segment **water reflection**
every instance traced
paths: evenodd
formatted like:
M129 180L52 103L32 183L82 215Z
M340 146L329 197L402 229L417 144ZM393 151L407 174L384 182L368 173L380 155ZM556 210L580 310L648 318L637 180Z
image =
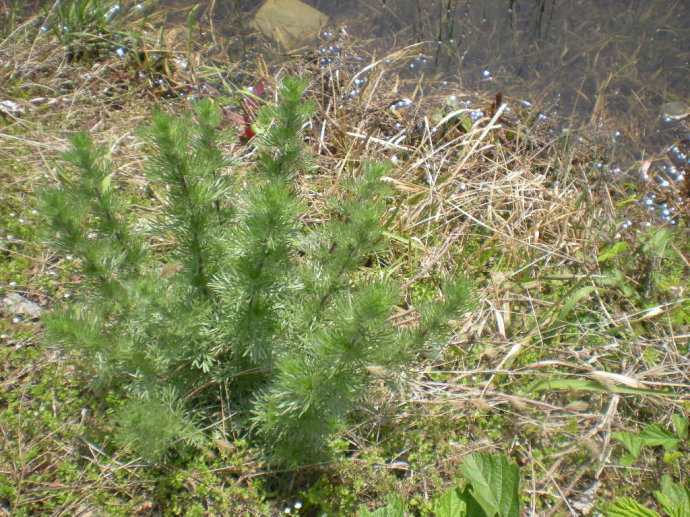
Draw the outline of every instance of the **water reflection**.
M556 127L570 127L591 142L602 144L612 150L597 170L615 177L635 176L648 184L651 196L643 197L645 205L671 222L673 215L664 199L663 191L676 192L685 181L689 167L686 149L688 130L687 105L690 100L690 1L684 0L571 0L562 3L554 0L303 0L329 16L329 25L313 36L319 65L324 70L338 68L343 51L337 40L343 26L354 38L368 41L367 50L379 57L411 44L425 42L414 49L419 54L403 63L390 62L402 79L413 78L420 88L445 94L447 89L485 92L489 98L500 90L514 103L523 98L523 107L533 106L535 120ZM216 3L212 15L215 25L240 44L231 50L236 58L259 55L269 60L271 47L282 63L281 51L248 29L251 16L263 2L259 0L230 0ZM357 102L366 87L366 76L359 77L341 93L341 103ZM167 0L184 14L185 0ZM402 90L399 98L412 94Z
M667 102L687 99L690 94L688 78L690 46L690 3L685 0L577 0L566 2L539 0L484 0L480 1L418 0L369 0L361 2L338 2L333 16L347 21L353 31L365 37L371 36L381 51L393 43L402 45L415 41L436 41L433 64L435 74L449 80L455 80L471 90L502 90L512 96L535 100L558 99L561 113L593 127L601 126L634 137L642 137L667 128L656 124L660 106ZM367 4L372 17L348 17L348 11L355 4Z
M526 99L539 108L536 112L538 120L577 129L589 139L611 149L612 153L601 169L602 173L620 177L638 173L642 162L650 195L644 198L646 206L672 225L675 221L670 204L663 199L682 189L689 164L686 155L677 145L686 146L689 131L687 104L690 100L690 1L684 0L572 0L563 3L551 0L329 0L314 0L311 4L329 15L332 26L347 25L351 34L369 41L369 49L379 55L415 42L431 42L420 48L420 57L411 61L401 75L422 78L430 89L448 81L470 91L503 92L510 98Z
M670 137L656 138L660 134L676 133L676 125L664 123L659 115L661 106L668 102L690 100L690 2L685 0L572 0L565 2L544 0L306 0L309 4L327 14L330 20L327 35L344 24L355 37L370 41L370 49L380 55L409 44L424 41L431 42L421 58L408 64L408 74L424 74L427 79L452 81L470 90L501 90L510 96L548 104L557 103L559 115L573 120L572 124L611 135L617 131L626 145L619 145L637 159L654 149L659 152ZM231 33L243 26L261 1L256 0L231 0L218 9L218 23L224 23ZM244 24L237 22L243 16Z

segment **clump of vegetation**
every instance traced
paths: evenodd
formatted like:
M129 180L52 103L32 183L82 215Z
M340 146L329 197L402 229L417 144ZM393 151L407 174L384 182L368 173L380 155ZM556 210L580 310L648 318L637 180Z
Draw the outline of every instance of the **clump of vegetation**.
M229 57L234 43L193 15L180 22L177 11L154 2L59 1L28 17L32 3L7 2L0 70L3 107L0 136L0 460L0 511L18 515L276 515L289 509L296 515L442 515L483 498L485 514L621 513L676 515L685 508L688 471L687 421L689 304L685 284L690 248L681 197L658 197L675 219L650 218L643 188L604 173L610 150L593 145L591 134L563 133L543 106L523 107L509 95L493 103L450 83L422 91L406 65L420 59L418 46L361 62L367 51L340 33L318 54L286 61L279 74L308 77L312 111L293 127L295 144L281 149L267 141L281 116L268 110L257 123L247 106L273 96L274 74ZM471 278L477 303L467 317L454 319L452 340L437 353L414 354L447 341L442 330L418 336L434 313L423 310L460 267ZM42 224L34 188L59 178L58 192L45 194L70 200L57 215L60 253L47 249L33 226ZM521 465L520 507L490 503L500 477L467 472L466 462L478 450L510 476ZM363 359L355 364L336 360L363 315L354 310L367 301L370 333L392 354L353 348ZM102 15L117 3L109 18L85 18L64 35L56 33L59 6L100 6ZM9 301L59 310L48 318L51 336L44 337L44 324ZM261 165L290 154L295 149L296 172L283 176ZM263 243L256 227L273 213L284 229ZM168 113L200 110L189 118L158 114L142 133L131 132L163 104ZM267 457L295 463L336 451L328 461L292 467L264 461ZM227 138L223 128L240 120L245 139ZM284 443L291 433L314 447L315 453ZM350 259L347 246L370 238ZM69 167L54 166L66 150ZM195 101L211 96L216 108Z
M517 465L511 464L505 456L486 453L476 453L469 456L463 461L461 469L468 483L463 486L455 487L435 496L429 508L435 517L519 517L521 508L519 487L520 477ZM408 514L405 503L398 494L391 494L387 505L372 511L361 505L358 517L404 517Z
M152 222L136 225L124 200L119 196L111 162L84 132L72 138L73 150L64 155L74 172L61 171L59 187L42 190L40 198L54 235L54 249L78 258L83 279L77 299L46 318L48 341L70 349L95 390L127 399L116 415L118 440L148 460L159 461L177 444L201 444L200 428L215 428L218 423L208 409L211 393L224 385L232 395L225 402L234 415L230 424L255 436L267 452L280 461L300 463L322 456L332 434L343 425L349 412L362 402L377 370L392 375L416 353L435 345L447 320L468 308L469 286L463 278L443 284L443 300L418 300L419 324L410 328L394 327L388 320L400 299L399 288L381 275L359 275L359 270L383 244L382 218L387 209L390 191L384 179L386 165L367 162L344 183L345 196L331 198L332 218L313 227L299 221L308 208L295 191L294 177L309 167L300 132L312 109L300 99L307 84L289 77L282 84L279 104L262 109L256 165L250 168L241 192L233 187L241 179L219 147L220 110L206 100L195 105L196 121L157 112L144 134L153 149L147 173L165 191L162 215ZM157 235L165 241L168 253L156 253L149 243Z

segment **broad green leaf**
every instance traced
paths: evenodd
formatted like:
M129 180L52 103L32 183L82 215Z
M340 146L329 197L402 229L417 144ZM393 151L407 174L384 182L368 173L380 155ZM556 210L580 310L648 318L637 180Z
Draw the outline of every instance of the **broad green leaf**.
M384 230L381 232L384 236L402 243L413 247L422 250L426 248L416 240L407 238Z
M661 446L668 451L672 451L678 448L680 441L674 434L664 428L659 423L655 423L646 426L640 433L640 437L643 441L644 445L651 446Z
M629 454L626 454L620 458L620 465L623 466L631 466L635 464L637 459L637 458Z
M446 491L433 502L433 513L435 517L487 517L485 512L469 492L467 488L462 491L458 488L454 488Z
M467 517L467 503L461 499L459 489L454 488L446 491L433 503L433 512L436 517Z
M473 122L471 118L466 114L463 114L459 119L457 123L458 126L466 133L470 132L473 126ZM458 118L457 116L456 119Z
M647 241L643 247L644 253L652 257L663 258L666 254L668 247L668 243L673 237L673 233L670 231L665 229L661 229L654 232L651 238Z
M603 262L612 258L619 256L622 252L627 251L628 247L627 243L620 241L614 244L603 249L600 253L597 259L599 263Z
M404 517L404 502L400 496L396 494L391 494L388 498L389 504L384 507L378 508L370 512L364 504L360 505L358 516L361 517Z
M497 514L501 517L518 517L520 508L519 503L519 470L516 464L509 463L506 456L487 453L476 453L466 457L461 466L461 470L472 486L471 496L477 501L488 517L493 517Z
M591 292L596 290L598 288L595 286L584 286L573 293L568 299L561 309L558 314L558 320L564 320L570 312L581 299L589 295Z
M654 390L621 385L615 385L606 387L594 380L587 379L565 378L555 378L538 382L529 389L535 392L553 389L568 389L580 391L589 391L607 393L605 392L613 393L642 395L648 395L677 397L677 395L671 392L661 391Z
M655 497L661 505L665 513L670 517L690 517L690 488L684 487L673 482L669 476L664 475L662 479L662 486L660 491L655 491L654 494Z
M633 433L625 431L621 431L612 433L612 437L621 443L625 448L634 458L638 457L644 444L642 439L637 433Z
M687 439L689 434L689 426L690 422L684 416L677 414L673 414L672 418L674 430L677 437L683 440Z
M673 463L679 458L683 457L685 455L683 453L679 451L674 451L676 452L665 452L663 457L663 461L667 463Z
M658 513L645 507L628 497L623 497L612 503L603 506L603 512L606 517L660 517Z

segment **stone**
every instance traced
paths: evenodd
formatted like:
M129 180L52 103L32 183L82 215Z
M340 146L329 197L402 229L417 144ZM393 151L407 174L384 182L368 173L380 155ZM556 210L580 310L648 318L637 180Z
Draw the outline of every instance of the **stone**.
M328 16L299 0L267 0L259 9L251 22L251 26L280 45L282 49L286 51L294 49L308 42L315 37L328 22Z
M8 295L0 297L0 307L5 312L11 315L33 318L39 318L43 312L43 308L34 302L31 301L16 293L9 293Z

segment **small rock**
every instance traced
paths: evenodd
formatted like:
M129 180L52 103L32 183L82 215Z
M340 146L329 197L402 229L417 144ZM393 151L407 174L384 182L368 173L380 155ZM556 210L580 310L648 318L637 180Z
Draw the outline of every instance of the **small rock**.
M663 118L667 118L671 120L682 120L690 115L690 106L686 103L682 101L674 101L666 103L661 106L661 115Z
M39 318L44 312L43 308L37 304L16 293L11 293L7 295L0 297L0 306L2 310L10 315L21 316L32 318Z
M314 8L298 0L267 0L257 12L251 23L252 27L278 43L285 50L290 50L298 47L316 36L328 21L328 16Z
M10 100L4 100L0 102L0 114L7 115L14 117L21 116L26 114L26 108L14 101Z

